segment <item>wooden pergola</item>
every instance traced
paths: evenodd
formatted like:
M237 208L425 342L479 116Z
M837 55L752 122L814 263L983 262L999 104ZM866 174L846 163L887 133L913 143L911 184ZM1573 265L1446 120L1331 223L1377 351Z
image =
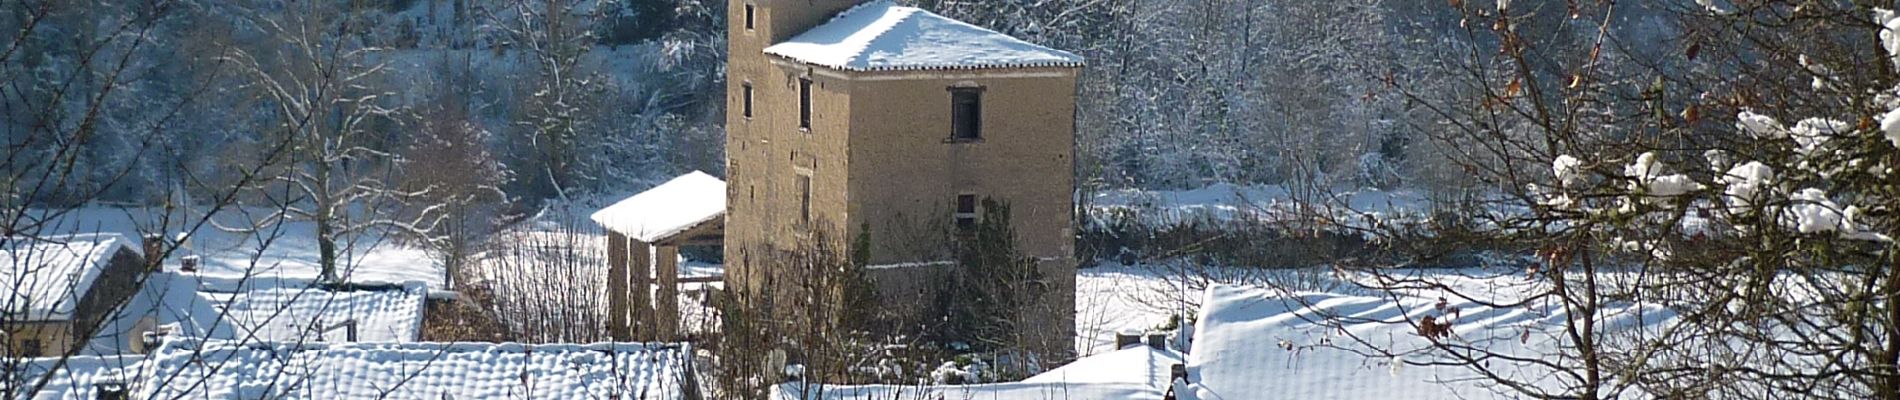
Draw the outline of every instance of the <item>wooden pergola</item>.
M723 245L725 182L696 171L624 200L595 213L591 218L607 230L609 312L608 331L615 341L671 341L679 338L679 249L683 246Z

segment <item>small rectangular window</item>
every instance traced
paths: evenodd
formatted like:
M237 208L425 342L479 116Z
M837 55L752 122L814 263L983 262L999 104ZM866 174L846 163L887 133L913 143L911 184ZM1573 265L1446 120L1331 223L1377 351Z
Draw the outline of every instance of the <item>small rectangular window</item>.
M812 176L802 174L798 176L797 185L797 189L801 195L801 200L800 209L801 221L810 222L812 215Z
M42 357L44 351L43 346L41 341L36 339L26 339L21 341L20 346L20 352L18 357L29 358Z
M971 194L961 194L956 197L955 222L956 227L960 230L967 230L972 229L976 226L977 216L976 212L977 204L975 195Z
M959 141L978 140L982 138L981 129L982 115L981 96L982 90L978 88L954 88L951 90L952 96L952 138Z
M753 4L746 4L744 7L744 25L746 30L753 30L755 26L755 8Z
M742 110L743 117L748 118L753 118L753 102L754 90L750 82L742 84L743 99Z
M800 128L809 130L811 128L812 112L812 92L811 94L812 82L810 78L801 78L799 82L800 122Z

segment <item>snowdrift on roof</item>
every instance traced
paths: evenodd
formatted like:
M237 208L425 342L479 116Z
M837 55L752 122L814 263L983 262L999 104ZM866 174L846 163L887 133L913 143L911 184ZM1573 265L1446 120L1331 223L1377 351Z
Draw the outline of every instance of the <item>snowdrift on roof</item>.
M1413 364L1451 361L1442 349L1434 349L1431 341L1417 334L1414 321L1428 315L1446 316L1454 328L1444 341L1534 359L1559 350L1565 313L1560 306L1499 309L1452 298L1441 310L1437 299L1416 296L1380 297L1303 292L1286 293L1251 287L1216 285L1207 288L1188 362L1190 385L1176 388L1184 400L1252 398L1267 392L1279 398L1338 398L1475 399L1524 397L1505 388L1490 386L1473 371L1455 366L1433 368ZM1601 323L1613 329L1655 328L1674 319L1673 313L1653 305L1605 305ZM1498 360L1488 364L1492 370L1540 387L1557 388L1546 367ZM1404 355L1397 359L1369 357L1373 350L1366 343Z
M650 243L665 239L723 216L726 205L725 199L726 183L719 179L700 171L694 171L602 209L591 215L590 219L609 230L623 234L633 239Z
M112 258L121 249L129 249L127 239L117 234L80 234L33 238L15 237L7 239L7 246L0 253L0 287L6 287L8 293L0 294L0 311L4 311L13 320L66 320L72 318L80 299L84 298Z
M690 348L683 344L556 344L544 345L455 343L341 344L245 343L185 339L169 341L148 361L150 369L135 398L404 399L591 399L614 398L645 399L683 399L694 387L689 365Z
M831 68L857 71L997 68L1002 67L1074 67L1082 65L1083 58L1071 53L1034 44L1000 33L952 19L917 8L898 6L887 0L879 0L855 7L840 14L832 20L786 41L766 48L764 53Z

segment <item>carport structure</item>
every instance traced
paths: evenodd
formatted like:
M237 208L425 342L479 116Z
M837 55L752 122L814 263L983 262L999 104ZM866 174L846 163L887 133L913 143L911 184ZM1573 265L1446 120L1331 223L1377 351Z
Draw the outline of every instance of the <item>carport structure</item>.
M694 171L597 211L590 218L607 230L609 311L608 332L615 341L670 341L679 337L679 263L680 246L723 245L726 189L725 181L699 171Z

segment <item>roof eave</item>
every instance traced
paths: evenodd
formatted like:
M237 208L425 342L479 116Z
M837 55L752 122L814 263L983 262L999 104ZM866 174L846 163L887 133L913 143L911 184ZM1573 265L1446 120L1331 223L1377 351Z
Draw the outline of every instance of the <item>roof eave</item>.
M949 65L915 65L871 67L856 67L814 62L780 54L772 53L766 53L776 64L800 67L812 67L823 68L843 72L903 72L936 71L962 71L1053 68L1068 69L1081 69L1087 66L1085 61L1057 61L1051 62Z

